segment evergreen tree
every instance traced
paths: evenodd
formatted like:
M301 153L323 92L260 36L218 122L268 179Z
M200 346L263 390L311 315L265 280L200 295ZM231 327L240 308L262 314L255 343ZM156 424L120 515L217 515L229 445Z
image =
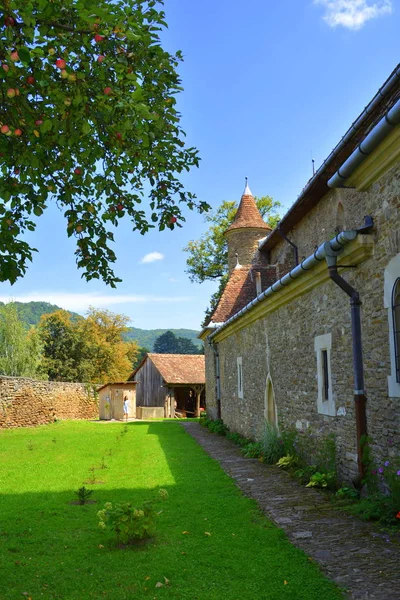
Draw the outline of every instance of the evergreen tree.
M199 354L204 353L192 341L186 338L177 336L172 331L167 331L156 339L154 346L154 353L173 354Z

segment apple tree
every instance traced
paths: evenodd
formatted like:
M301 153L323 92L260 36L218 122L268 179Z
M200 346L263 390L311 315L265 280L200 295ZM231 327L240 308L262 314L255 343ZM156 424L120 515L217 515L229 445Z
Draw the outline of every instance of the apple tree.
M153 227L172 229L183 221L182 206L203 211L209 207L186 190L180 180L181 174L199 163L197 149L186 147L175 96L181 89L177 68L182 58L181 52L171 54L162 48L160 33L166 26L160 0L0 0L0 71L1 93L0 118L0 281L14 282L24 274L35 249L28 244L23 233L35 229L35 218L40 217L50 202L56 202L66 219L68 236L76 236L76 261L86 279L100 278L114 288L119 280L112 271L116 256L112 249L113 228L123 216L130 218L134 229L143 234ZM148 203L142 204L146 191Z

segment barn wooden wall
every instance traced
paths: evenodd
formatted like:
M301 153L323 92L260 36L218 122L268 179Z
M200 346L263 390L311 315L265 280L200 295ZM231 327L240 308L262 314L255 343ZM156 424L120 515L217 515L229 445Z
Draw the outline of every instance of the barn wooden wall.
M135 373L135 381L138 382L136 390L136 394L137 406L155 406L164 407L165 399L168 392L167 388L164 386L162 377L150 359L147 359L139 370Z

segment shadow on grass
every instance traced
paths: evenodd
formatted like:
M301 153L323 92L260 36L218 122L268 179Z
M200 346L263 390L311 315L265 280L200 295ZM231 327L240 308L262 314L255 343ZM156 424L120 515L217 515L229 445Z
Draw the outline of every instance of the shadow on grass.
M104 433L108 445L112 441L114 450L105 478L106 486L91 486L96 504L77 506L69 504L74 498L74 489L0 495L0 600L13 600L18 597L68 600L150 598L221 600L288 599L292 600L337 599L341 594L302 553L291 545L282 533L260 514L254 502L243 496L230 479L176 422L144 422L110 425L110 433ZM170 500L161 504L156 539L147 545L121 550L112 544L112 538L98 529L97 511L107 502L128 501L138 505L155 495L159 486L168 490ZM104 441L96 426L77 426L77 431L87 431L87 442L92 444L89 433L95 430L96 440ZM62 430L68 430L65 426L60 430L57 453L63 450ZM73 455L64 459L77 460ZM46 469L41 476L46 479Z

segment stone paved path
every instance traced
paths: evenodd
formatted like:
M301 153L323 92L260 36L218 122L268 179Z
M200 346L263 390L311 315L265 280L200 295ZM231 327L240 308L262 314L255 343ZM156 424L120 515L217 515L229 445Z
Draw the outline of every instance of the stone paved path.
M315 490L302 487L287 474L276 467L263 465L256 460L245 458L234 444L225 438L211 433L196 422L181 423L188 433L194 437L210 456L219 462L221 466L243 492L247 496L255 499L263 512L286 532L290 540L318 563L325 574L342 588L349 591L345 597L361 600L400 600L400 547L399 540L390 540L386 535L378 533L370 523L365 523L345 513L336 511L326 497Z

